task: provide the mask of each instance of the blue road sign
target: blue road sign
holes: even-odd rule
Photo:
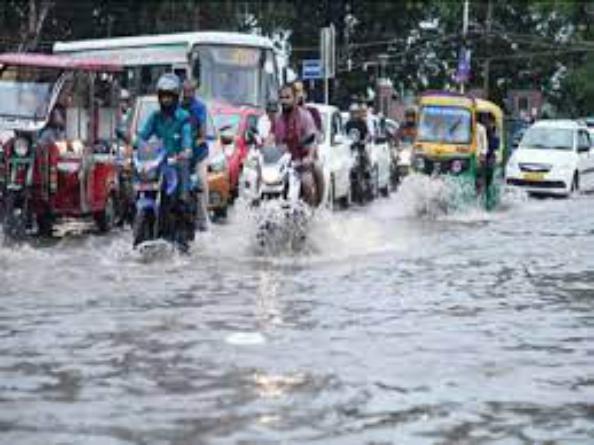
[[[301,78],[304,80],[315,79],[323,79],[323,71],[321,61],[318,59],[311,59],[307,60],[302,60],[302,74]]]
[[[460,52],[459,57],[457,69],[455,77],[457,81],[461,83],[466,82],[470,79],[471,71],[471,51],[463,47]]]

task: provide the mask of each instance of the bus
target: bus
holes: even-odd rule
[[[89,57],[118,63],[126,69],[122,83],[134,96],[153,93],[156,82],[160,75],[166,72],[174,72],[183,79],[189,78],[199,82],[199,94],[206,101],[218,101],[238,106],[245,105],[263,109],[268,101],[276,100],[279,86],[279,72],[272,40],[261,36],[247,34],[226,32],[193,32],[187,33],[125,37],[55,43],[53,51],[75,57]]]

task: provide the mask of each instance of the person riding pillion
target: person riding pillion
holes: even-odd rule
[[[194,153],[193,162],[195,165],[195,170],[201,185],[201,192],[198,197],[197,210],[197,216],[198,230],[203,231],[208,230],[208,184],[207,167],[209,150],[206,135],[207,109],[205,104],[196,97],[196,93],[197,85],[187,79],[183,84],[183,91],[182,108],[186,110],[190,115],[190,119],[192,130],[192,136]]]
[[[276,144],[285,144],[291,155],[292,160],[301,162],[303,166],[302,177],[302,188],[303,198],[306,203],[313,207],[317,206],[320,201],[313,170],[316,157],[315,143],[303,146],[303,142],[309,139],[315,141],[317,130],[310,113],[302,107],[298,106],[297,95],[294,85],[284,85],[280,91],[280,100],[282,111],[274,123],[274,135]]]

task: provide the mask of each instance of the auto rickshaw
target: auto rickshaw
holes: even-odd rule
[[[503,180],[504,139],[503,122],[503,114],[500,108],[492,102],[455,93],[439,91],[427,93],[421,96],[419,104],[418,131],[414,144],[413,161],[413,169],[418,173],[447,179],[457,184],[462,192],[463,202],[480,200],[481,204],[488,210],[493,209],[498,204]],[[492,127],[487,133],[486,143],[491,144],[493,155],[488,159],[479,159],[479,125],[483,122]]]
[[[33,54],[0,54],[0,132],[4,134],[1,145],[4,159],[2,182],[5,190],[2,205],[5,217],[3,228],[6,239],[19,240],[28,234],[51,234],[54,223],[64,217],[94,219],[100,231],[108,231],[112,226],[115,216],[118,183],[112,149],[118,115],[117,91],[118,87],[117,76],[121,70],[118,65],[86,59],[74,59],[64,56]]]

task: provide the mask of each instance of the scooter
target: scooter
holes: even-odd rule
[[[171,243],[183,252],[189,250],[189,243],[194,237],[194,219],[196,212],[196,199],[195,192],[198,188],[198,179],[196,175],[189,175],[189,169],[188,160],[172,157],[168,157],[164,147],[153,147],[146,144],[135,151],[133,156],[134,174],[134,187],[136,198],[136,209],[133,226],[133,246],[142,250],[150,249],[158,245],[158,241],[163,240]]]
[[[245,173],[245,181],[249,183],[245,190],[253,206],[258,208],[257,214],[257,230],[256,239],[258,247],[270,249],[281,248],[287,246],[294,250],[299,249],[305,241],[308,225],[314,210],[302,200],[302,181],[301,177],[304,166],[300,161],[292,161],[290,155],[283,146],[272,145],[258,148],[251,154],[247,163],[248,169]],[[302,144],[314,143],[308,137]]]
[[[354,140],[351,146],[351,150],[353,153],[354,161],[351,173],[352,201],[358,204],[364,204],[373,200],[374,198],[374,193],[372,181],[372,173],[370,157],[365,143],[358,140]]]

